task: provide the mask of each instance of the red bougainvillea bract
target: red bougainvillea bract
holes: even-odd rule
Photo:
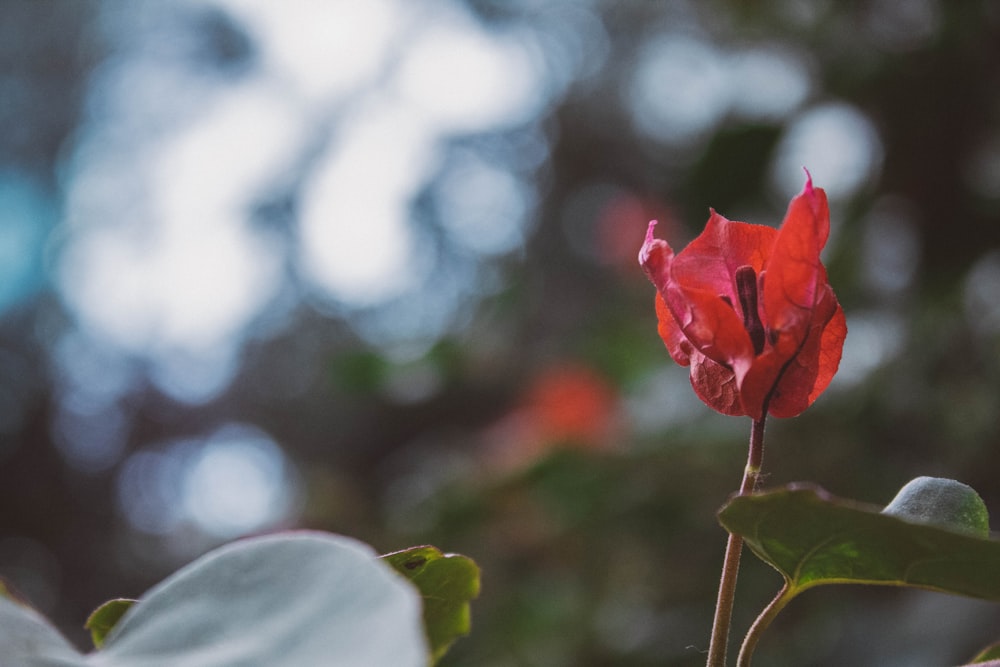
[[[847,330],[844,313],[827,279],[820,255],[829,235],[829,212],[826,194],[808,178],[804,190],[791,201],[781,229],[729,220],[712,210],[705,230],[676,256],[667,242],[653,236],[655,221],[651,222],[638,260],[657,290],[656,303],[660,334],[672,358],[681,366],[690,366],[691,385],[703,402],[721,413],[762,419],[765,413],[780,417],[792,417],[804,411],[828,386],[838,367]]]

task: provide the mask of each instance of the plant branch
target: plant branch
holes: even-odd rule
[[[723,565],[706,667],[725,667],[730,626],[743,542],[742,537],[730,533],[728,540]],[[753,493],[759,479],[763,454],[766,407],[761,419],[753,421],[750,438],[747,463],[738,495],[748,495]]]
[[[795,595],[796,591],[792,590],[787,579],[778,594],[764,609],[754,622],[745,637],[737,661],[737,667],[750,667],[753,652],[761,636],[777,615]]]

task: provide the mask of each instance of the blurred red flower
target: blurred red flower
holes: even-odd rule
[[[532,462],[552,450],[564,448],[603,450],[613,447],[620,427],[619,402],[617,391],[610,382],[586,366],[575,364],[563,364],[542,369],[522,394],[519,406],[486,432],[487,451],[494,467],[509,468]]]
[[[728,415],[746,415],[760,420],[766,412],[778,417],[792,417],[802,412],[826,389],[838,367],[847,330],[844,313],[827,279],[820,255],[829,235],[829,212],[826,194],[808,179],[802,193],[792,199],[780,229],[728,220],[712,210],[705,230],[676,256],[667,242],[653,237],[655,221],[650,223],[638,260],[657,289],[656,304],[660,335],[674,361],[690,368],[691,383],[696,393],[709,407]]]
[[[609,383],[593,371],[583,366],[566,365],[547,369],[537,377],[527,393],[525,407],[532,415],[541,436],[549,441],[558,442],[572,441],[587,446],[602,446],[612,431],[616,414],[617,400],[616,393]]]

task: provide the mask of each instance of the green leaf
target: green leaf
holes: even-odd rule
[[[84,627],[90,631],[93,644],[98,650],[102,647],[105,638],[110,631],[114,627],[129,608],[134,604],[136,600],[120,598],[106,602],[93,611],[88,618]]]
[[[1000,600],[1000,542],[942,527],[880,512],[878,508],[835,498],[820,488],[809,485],[796,485],[753,495],[732,498],[720,511],[719,520],[726,529],[743,537],[747,545],[761,558],[776,568],[786,579],[790,596],[817,585],[841,583],[879,584],[917,587],[991,600]]]
[[[480,588],[480,571],[474,561],[462,555],[444,554],[433,546],[421,546],[385,555],[384,559],[419,589],[424,601],[424,621],[434,663],[438,661],[456,639],[469,633],[471,628],[469,601],[478,596]]]

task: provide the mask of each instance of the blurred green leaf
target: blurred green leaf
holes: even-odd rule
[[[468,634],[471,628],[470,601],[479,595],[480,577],[479,568],[473,560],[459,554],[444,554],[434,546],[419,546],[382,556],[386,561],[419,589],[424,601],[424,622],[434,661],[439,660],[457,638]]]
[[[917,587],[991,600],[1000,600],[1000,542],[883,513],[878,508],[836,498],[813,485],[795,485],[753,495],[732,498],[720,511],[719,520],[726,529],[742,536],[749,547],[785,577],[791,595],[818,585],[841,583],[879,584]]]
[[[377,391],[383,384],[390,370],[389,364],[380,354],[367,350],[345,352],[332,362],[332,372],[334,380],[339,387],[351,393],[366,394]]]
[[[985,648],[970,661],[970,664],[980,664],[992,661],[997,661],[997,664],[1000,664],[1000,641]]]
[[[101,605],[91,613],[83,627],[91,632],[91,637],[95,648],[101,648],[107,635],[130,607],[134,604],[135,600],[122,598],[110,600]]]

